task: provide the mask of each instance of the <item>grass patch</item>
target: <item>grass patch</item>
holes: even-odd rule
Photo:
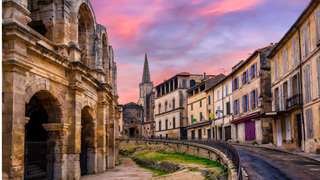
[[[114,169],[113,172],[119,172],[121,170],[118,169]]]
[[[119,160],[119,165],[122,165],[122,160]]]
[[[179,153],[171,153],[147,150],[148,151],[145,151],[135,155],[134,157],[143,159],[147,159],[151,160],[167,162],[179,164],[193,164],[204,165],[209,168],[212,167],[218,167],[222,169],[223,170],[224,168],[225,167],[218,162],[210,160],[205,158],[201,158],[183,154]]]
[[[164,175],[169,174],[169,172],[158,170],[155,169],[150,167],[139,165],[138,166],[138,167],[146,169],[150,171],[155,174],[157,174],[157,176],[161,176]]]

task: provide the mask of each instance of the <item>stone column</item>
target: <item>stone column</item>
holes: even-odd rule
[[[119,122],[121,114],[121,108],[119,105],[116,109],[115,114],[115,165],[119,165]]]
[[[107,101],[100,101],[99,103],[98,101],[97,124],[97,167],[97,171],[98,173],[102,173],[105,172],[106,168],[106,149],[107,151],[106,142],[106,122],[107,114],[106,109],[108,106],[108,105]]]
[[[54,165],[53,179],[56,180],[67,180],[68,168],[67,169],[68,164],[68,160],[67,149],[68,145],[67,132],[69,128],[69,124],[49,123],[51,124],[43,124],[43,128],[47,131],[49,131],[49,135],[50,139],[49,138],[49,143],[54,143],[54,149],[53,153],[54,157],[54,162],[53,167]]]
[[[114,105],[114,100],[111,100],[109,103],[109,118],[108,131],[109,145],[108,149],[109,153],[108,160],[108,168],[114,168],[115,164],[115,137],[114,120],[115,122],[114,117],[115,108]]]
[[[68,173],[68,179],[72,179],[79,180],[81,175],[80,166],[81,141],[81,110],[82,94],[84,90],[81,86],[80,81],[81,83],[81,74],[75,71],[71,71],[68,75],[69,79],[68,102],[69,105],[68,110],[68,118],[70,126],[68,133]]]

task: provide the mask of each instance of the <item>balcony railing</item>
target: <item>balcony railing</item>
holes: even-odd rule
[[[297,94],[287,99],[287,110],[288,110],[290,109],[298,106],[301,105],[301,95],[299,94]]]

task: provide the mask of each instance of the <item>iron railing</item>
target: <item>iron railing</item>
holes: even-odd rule
[[[227,142],[209,139],[205,138],[191,137],[178,137],[170,138],[162,137],[158,136],[157,138],[156,136],[152,138],[151,137],[138,139],[136,138],[126,138],[120,137],[119,140],[150,140],[157,141],[155,140],[167,141],[165,140],[172,141],[180,141],[194,143],[206,145],[214,148],[219,150],[228,156],[232,161],[234,166],[236,167],[238,175],[238,180],[242,180],[242,171],[241,169],[242,165],[239,153],[238,152],[231,144]]]
[[[287,99],[287,109],[290,109],[297,106],[301,105],[301,95],[299,94],[297,94]]]

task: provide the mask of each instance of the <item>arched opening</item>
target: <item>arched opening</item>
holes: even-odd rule
[[[196,84],[195,80],[191,80],[190,83],[190,87],[196,86],[194,85]]]
[[[108,82],[109,76],[108,77],[109,73],[108,71],[109,69],[109,65],[108,60],[109,62],[108,46],[106,34],[103,34],[102,37],[102,67],[104,71],[106,74],[105,78],[105,82]]]
[[[166,131],[168,128],[168,120],[165,121]]]
[[[168,104],[169,103],[165,102],[165,112],[169,111],[168,110]]]
[[[28,26],[29,26],[37,32],[43,36],[46,37],[46,34],[47,30],[42,20],[38,20],[40,21],[33,21],[29,23],[28,22]]]
[[[159,111],[159,114],[161,114],[161,105],[160,103],[158,107]]]
[[[95,165],[95,156],[96,152],[95,143],[95,125],[92,113],[92,109],[87,106],[81,110],[81,146],[80,161],[81,175],[90,174],[94,173]]]
[[[159,131],[161,131],[161,121],[159,121]]]
[[[173,110],[175,110],[175,99],[173,99]]]
[[[175,129],[176,125],[175,118],[173,118],[173,129]]]
[[[91,68],[92,66],[92,61],[94,62],[95,57],[95,53],[93,52],[92,52],[95,40],[92,35],[94,35],[94,21],[89,8],[88,5],[84,3],[80,5],[79,12],[80,17],[78,20],[78,41],[79,47],[82,51],[81,58],[81,62],[86,65],[86,66]]]
[[[54,123],[61,123],[61,110],[58,102],[49,91],[41,90],[34,94],[30,100],[26,105],[26,109],[25,113],[26,119],[30,118],[28,122],[26,122],[25,129],[25,141],[24,178],[27,179],[53,179],[54,158],[54,142],[55,136],[54,132],[48,132],[43,128],[43,124]]]

